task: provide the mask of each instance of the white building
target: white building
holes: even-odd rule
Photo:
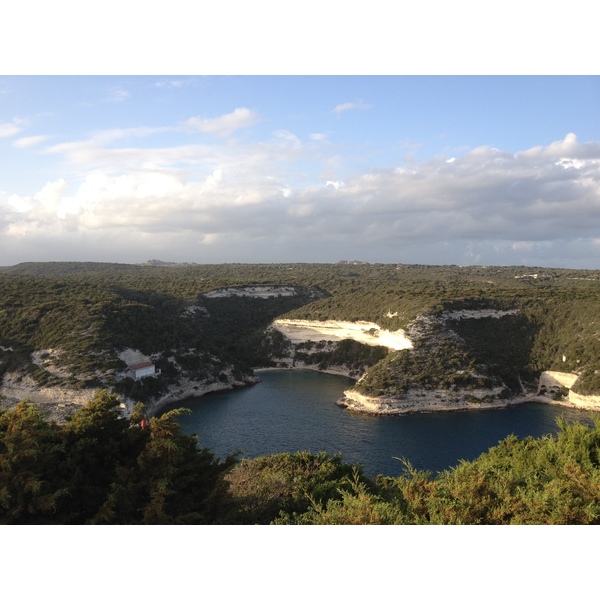
[[[137,380],[147,376],[156,375],[155,365],[149,360],[130,365],[130,368],[133,373],[135,379]]]
[[[126,363],[127,367],[126,375],[132,375],[136,381],[144,377],[149,376],[161,375],[161,369],[156,369],[154,364],[149,357],[141,353],[140,351],[128,348],[119,353],[119,358]]]

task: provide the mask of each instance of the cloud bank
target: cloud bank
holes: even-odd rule
[[[241,108],[215,119],[190,118],[182,127],[199,133],[215,134],[219,139],[181,145],[148,147],[133,143],[138,138],[151,138],[159,130],[146,128],[100,132],[85,140],[45,147],[44,151],[62,157],[65,170],[32,195],[20,195],[17,189],[0,191],[0,265],[30,260],[104,260],[133,263],[154,257],[166,260],[205,262],[326,262],[354,258],[375,262],[410,262],[444,264],[525,264],[595,268],[600,267],[600,142],[581,143],[573,133],[551,144],[509,153],[491,147],[478,147],[461,156],[441,156],[429,161],[337,177],[334,152],[318,136],[302,140],[290,131],[276,131],[267,142],[243,142],[231,136],[236,130],[254,125],[259,117],[250,109]],[[16,143],[22,148],[43,146],[44,137],[30,137]]]

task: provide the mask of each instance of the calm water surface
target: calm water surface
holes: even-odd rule
[[[417,468],[437,472],[457,465],[461,459],[472,460],[510,434],[539,437],[557,431],[556,418],[563,414],[568,420],[591,421],[585,412],[531,403],[503,409],[438,413],[425,413],[382,417],[352,413],[334,403],[353,382],[347,378],[309,371],[272,370],[258,372],[262,382],[254,386],[183,401],[168,408],[187,407],[193,412],[178,419],[184,432],[198,434],[201,446],[210,448],[220,459],[238,450],[246,457],[304,450],[341,454],[344,461],[363,465],[366,474],[402,475],[403,467],[397,457],[405,457]]]

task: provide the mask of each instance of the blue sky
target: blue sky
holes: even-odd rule
[[[80,68],[50,69],[75,75],[47,75],[28,64],[0,77],[0,264],[45,260],[87,260],[139,263],[151,258],[182,262],[330,262],[354,259],[385,263],[470,264],[513,264],[591,268],[600,267],[600,77],[594,74],[533,76],[437,75],[395,74],[384,61],[386,75],[284,75],[242,75],[229,64],[213,66],[216,74],[194,75],[211,69],[174,67],[169,75],[152,74],[154,68],[138,70],[142,75],[80,75]],[[479,58],[478,49],[465,44],[457,49]],[[272,64],[248,72],[280,72]],[[313,58],[307,71],[319,74]]]

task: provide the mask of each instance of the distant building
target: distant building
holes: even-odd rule
[[[155,365],[150,361],[145,361],[130,365],[130,368],[133,373],[135,379],[137,380],[147,376],[155,375],[156,373]]]
[[[161,375],[161,369],[156,369],[154,364],[149,357],[141,353],[140,351],[128,348],[119,353],[119,357],[127,366],[127,375],[133,376],[134,380],[141,380],[143,377]]]

